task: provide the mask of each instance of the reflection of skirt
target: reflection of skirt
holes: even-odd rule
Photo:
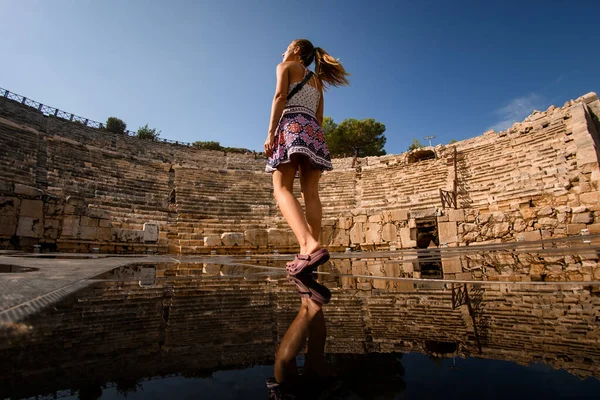
[[[323,132],[311,110],[300,106],[294,106],[284,109],[277,130],[274,145],[274,151],[271,157],[267,158],[267,164],[265,170],[268,172],[274,172],[280,164],[289,163],[291,154],[301,154],[307,156],[315,168],[322,170],[333,170],[330,154],[327,148]]]

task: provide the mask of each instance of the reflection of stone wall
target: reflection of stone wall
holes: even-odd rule
[[[0,97],[0,197],[17,198],[16,185],[24,185],[42,192],[32,197],[50,203],[64,203],[69,195],[81,198],[88,210],[95,210],[109,226],[98,226],[76,214],[52,215],[47,227],[34,224],[35,216],[19,215],[23,222],[15,222],[14,206],[0,207],[0,218],[13,226],[0,230],[0,245],[16,247],[51,243],[59,249],[78,251],[97,247],[105,251],[145,251],[149,249],[187,254],[191,253],[265,251],[295,251],[297,243],[272,198],[270,176],[264,172],[264,159],[254,154],[243,155],[200,150],[164,143],[149,142],[85,127],[80,124],[43,116],[39,111]],[[321,239],[333,249],[356,248],[416,247],[418,220],[427,217],[437,217],[439,242],[449,245],[543,239],[578,234],[585,228],[591,233],[600,233],[599,185],[600,177],[596,147],[600,140],[596,115],[600,113],[600,103],[595,94],[590,93],[559,108],[553,106],[544,112],[536,112],[504,132],[491,132],[451,145],[425,149],[434,159],[418,159],[423,151],[358,159],[354,166],[351,158],[334,160],[334,171],[325,174],[320,185],[325,218]],[[439,189],[450,190],[457,180],[459,210],[442,210]],[[158,223],[159,237],[153,248],[143,239],[144,223]],[[457,151],[456,174],[453,161],[454,147]]]
[[[197,376],[200,372],[272,361],[277,344],[295,316],[300,302],[287,279],[268,279],[249,275],[251,268],[180,264],[176,266],[158,266],[156,285],[141,288],[137,281],[103,283],[80,293],[76,302],[64,302],[14,329],[18,334],[0,339],[0,392],[7,393],[7,384],[24,396],[30,394],[32,378],[40,390],[65,389],[65,382],[95,376],[102,382],[118,380],[131,375],[139,377],[181,372]],[[374,280],[347,278],[342,282],[329,278],[325,283],[333,292],[332,303],[325,307],[328,337],[327,353],[355,353],[409,351],[429,352],[424,348],[427,341],[456,343],[458,355],[503,359],[526,364],[532,361],[542,361],[580,376],[600,376],[600,329],[596,320],[600,307],[600,298],[582,286],[560,291],[548,286],[538,292],[532,287],[513,288],[501,284],[489,285],[481,289],[469,288],[474,310],[472,317],[465,306],[452,310],[451,291],[440,284],[392,282],[383,287]],[[245,274],[246,280],[227,276],[232,274]]]

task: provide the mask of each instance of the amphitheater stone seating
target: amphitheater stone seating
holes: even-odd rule
[[[0,217],[13,227],[0,230],[0,246],[29,248],[38,242],[48,247],[68,251],[89,251],[96,247],[108,251],[150,251],[184,253],[264,251],[295,251],[298,247],[273,198],[271,176],[264,172],[265,157],[255,153],[241,154],[196,149],[184,144],[146,141],[124,135],[118,135],[52,116],[45,116],[40,111],[3,97],[0,102],[0,194],[9,203],[18,206],[0,210]],[[416,246],[424,228],[435,237],[434,242],[454,246],[532,238],[536,229],[544,237],[563,237],[586,229],[591,233],[600,233],[600,174],[595,143],[600,142],[597,115],[600,105],[596,94],[590,93],[560,107],[551,107],[543,112],[535,111],[523,121],[502,132],[491,132],[450,145],[440,145],[397,155],[334,160],[334,170],[325,173],[320,184],[324,218],[321,236],[324,244],[337,251],[347,247],[368,249]],[[106,226],[86,226],[90,221],[60,212],[69,196],[81,197],[89,214],[77,216],[103,219]],[[21,229],[33,221],[29,211],[21,209],[21,200],[40,200],[55,213],[36,218],[43,229]],[[157,223],[161,231],[157,243],[130,238],[143,238],[144,223]],[[42,191],[32,197],[16,193],[15,184]],[[455,197],[462,212],[459,219],[451,201]],[[435,230],[426,220],[436,218]],[[293,193],[301,199],[299,184]],[[490,219],[490,213],[504,213]]]

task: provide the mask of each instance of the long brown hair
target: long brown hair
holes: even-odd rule
[[[300,50],[300,55],[301,61],[305,67],[308,67],[314,60],[315,64],[314,72],[326,85],[335,86],[349,85],[349,82],[347,78],[350,74],[345,69],[339,61],[333,57],[323,49],[319,47],[314,47],[312,43],[306,39],[298,39],[293,42],[294,46],[299,46]]]

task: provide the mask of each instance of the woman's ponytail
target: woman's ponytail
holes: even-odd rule
[[[340,62],[329,54],[323,49],[319,47],[314,47],[311,42],[306,39],[296,39],[293,44],[300,47],[300,58],[305,67],[308,67],[314,60],[315,64],[315,73],[326,86],[336,86],[349,85],[349,82],[347,78],[350,74],[346,71]]]
[[[350,74],[345,69],[340,62],[329,54],[323,49],[319,47],[314,47],[315,57],[314,55],[315,63],[315,73],[326,85],[335,86],[349,85],[349,82],[347,78]]]

